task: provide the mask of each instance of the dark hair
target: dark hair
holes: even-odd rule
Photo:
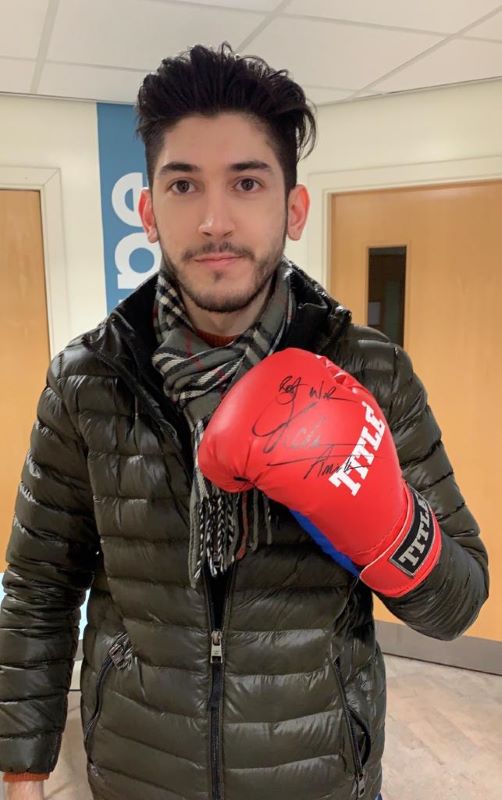
[[[302,156],[310,153],[315,145],[316,135],[315,116],[302,88],[290,78],[287,69],[275,71],[262,58],[236,55],[227,41],[216,50],[197,45],[175,57],[164,59],[155,73],[147,74],[139,91],[136,108],[137,118],[137,131],[145,144],[148,178],[151,187],[156,162],[162,146],[165,132],[186,116],[194,115],[215,116],[222,112],[240,112],[251,116],[264,123],[284,173],[286,197],[297,182],[297,163]]]

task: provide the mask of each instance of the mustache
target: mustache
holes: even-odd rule
[[[237,246],[229,242],[225,242],[220,245],[210,242],[195,250],[186,250],[182,257],[182,261],[188,261],[192,259],[206,255],[229,253],[238,257],[247,257],[254,260],[254,255],[252,251],[246,248]]]

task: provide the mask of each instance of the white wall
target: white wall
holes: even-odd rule
[[[309,222],[300,243],[288,243],[287,255],[323,283],[325,276],[320,238],[328,239],[320,192],[336,185],[395,185],[396,166],[401,165],[398,183],[413,183],[418,172],[412,165],[479,159],[502,155],[502,80],[495,81],[382,97],[369,98],[350,103],[320,107],[318,115],[319,135],[317,148],[311,156],[300,164],[299,181],[305,183],[311,192],[313,201]],[[456,179],[470,178],[475,170],[471,162],[464,165],[456,163],[454,171],[442,170]],[[368,177],[373,171],[378,177],[370,181]],[[347,171],[353,172],[351,180],[347,182]],[[331,174],[325,180],[320,176]]]
[[[0,167],[44,167],[56,168],[60,170],[65,267],[68,297],[56,297],[55,314],[66,312],[67,324],[59,327],[59,331],[66,330],[68,339],[95,325],[106,313],[97,133],[96,104],[90,103],[7,96],[0,96]],[[61,333],[60,341],[54,342],[53,349],[57,350],[66,344]]]

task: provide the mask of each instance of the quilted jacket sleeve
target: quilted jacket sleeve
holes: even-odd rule
[[[67,696],[78,637],[79,610],[91,581],[98,547],[83,443],[73,424],[61,393],[58,358],[53,363],[48,374],[47,384],[39,400],[37,416],[19,487],[12,532],[7,552],[8,567],[4,577],[5,595],[0,616],[0,771],[45,773],[53,770],[58,756],[67,707]]]
[[[487,552],[480,538],[478,525],[466,505],[455,479],[452,468],[441,439],[441,432],[428,404],[426,392],[423,385],[414,373],[410,359],[402,349],[396,346],[392,399],[388,417],[405,479],[427,499],[435,513],[442,532],[442,551],[439,562],[425,581],[405,596],[396,599],[380,597],[394,615],[421,633],[440,639],[449,640],[461,635],[474,621],[488,595]]]

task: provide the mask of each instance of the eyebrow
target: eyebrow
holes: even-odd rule
[[[187,162],[177,161],[170,161],[162,166],[158,172],[158,177],[168,174],[181,172],[182,173],[199,173],[202,171],[201,167]],[[226,167],[228,171],[237,173],[249,171],[265,171],[272,172],[272,167],[264,161],[256,160],[246,160],[248,161],[237,162]]]

